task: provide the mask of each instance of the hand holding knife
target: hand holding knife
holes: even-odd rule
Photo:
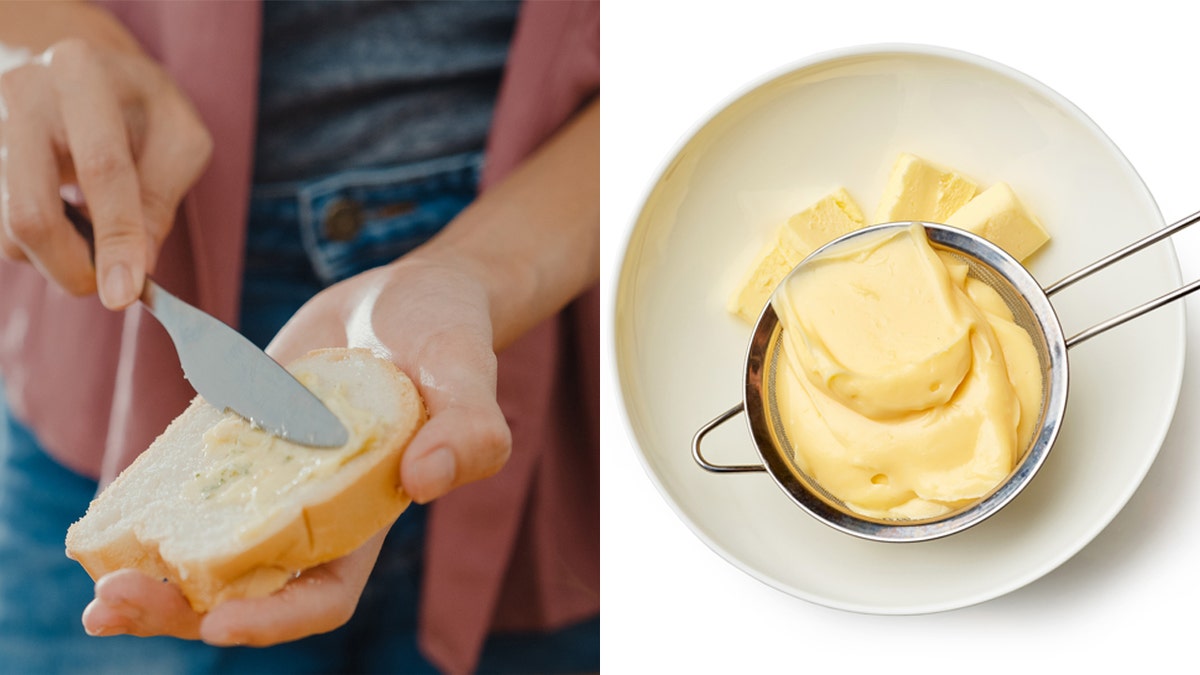
[[[348,441],[348,432],[337,417],[312,393],[279,364],[234,329],[167,292],[147,277],[139,301],[166,329],[176,348],[185,377],[205,400],[219,410],[231,410],[272,434],[291,442],[314,447],[340,447]],[[63,201],[65,214],[94,251],[94,235],[91,222],[79,208]]]

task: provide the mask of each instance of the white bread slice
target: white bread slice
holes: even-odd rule
[[[268,596],[304,569],[344,556],[392,523],[411,501],[398,485],[399,465],[405,447],[426,418],[425,408],[411,380],[390,362],[362,349],[315,350],[288,367],[334,410],[351,431],[351,441],[341,451],[303,448],[249,429],[239,417],[217,411],[199,397],[131,465],[92,502],[86,514],[69,528],[66,539],[67,556],[81,563],[93,579],[122,568],[132,568],[177,584],[195,610],[204,612],[225,599]],[[223,421],[224,427],[267,444],[251,448],[254,468],[214,493],[209,491],[223,453],[237,452],[237,441],[209,438],[211,445],[205,448],[205,433]],[[269,473],[312,468],[340,452],[349,458],[328,473],[305,479],[285,480],[265,494],[244,490],[270,482]]]

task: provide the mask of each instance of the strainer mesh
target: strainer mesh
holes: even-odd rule
[[[1043,423],[1050,390],[1048,386],[1051,365],[1048,343],[1031,308],[1013,284],[988,264],[957,250],[944,247],[930,241],[936,249],[947,252],[967,265],[969,277],[980,280],[996,290],[1011,312],[1015,323],[1031,336],[1042,374],[1042,397],[1031,437],[1023,440],[1023,448],[1015,463],[1019,463],[1032,446]],[[762,392],[764,407],[767,412],[770,431],[777,448],[791,470],[811,491],[836,509],[851,517],[882,522],[856,512],[826,490],[797,463],[794,447],[784,426],[775,391],[783,342],[781,325],[777,324],[768,344],[765,367],[766,375]]]

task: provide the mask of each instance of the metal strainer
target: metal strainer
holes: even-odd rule
[[[979,500],[944,515],[927,519],[880,519],[859,514],[826,491],[793,462],[793,449],[781,420],[775,393],[782,329],[769,302],[757,321],[747,350],[743,401],[701,427],[694,436],[691,447],[694,459],[704,469],[716,473],[767,472],[798,506],[825,524],[852,535],[876,541],[911,542],[930,540],[962,531],[993,515],[1024,489],[1042,465],[1059,432],[1065,412],[1069,379],[1068,348],[1199,289],[1200,279],[1065,339],[1050,296],[1066,287],[1200,220],[1199,212],[1107,256],[1044,289],[1018,261],[982,237],[944,225],[920,222],[933,249],[947,251],[967,264],[969,275],[994,287],[1012,312],[1015,323],[1030,333],[1042,373],[1042,396],[1039,418],[1032,435],[1008,478]],[[762,464],[719,465],[706,460],[701,451],[701,443],[709,432],[743,411]],[[913,221],[873,226],[847,234],[819,249],[813,255],[856,238],[911,226]]]

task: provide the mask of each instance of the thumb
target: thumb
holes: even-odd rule
[[[438,411],[431,403],[430,418],[410,443],[401,464],[401,482],[406,492],[418,503],[427,503],[464,484],[491,476],[501,469],[511,453],[511,432],[494,396],[460,396],[451,404]]]
[[[329,297],[318,294],[289,319],[274,337],[265,349],[266,353],[281,364],[286,365],[315,349],[329,347],[342,346],[346,344],[345,332],[338,321],[331,319],[325,306]]]

